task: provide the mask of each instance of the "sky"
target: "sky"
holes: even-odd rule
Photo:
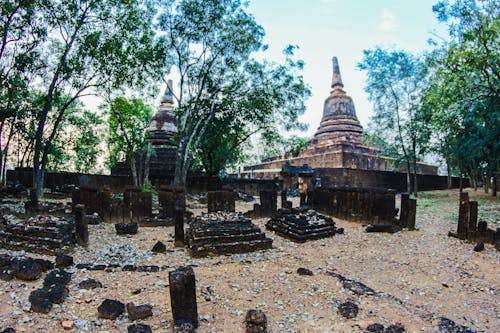
[[[264,42],[269,45],[266,58],[279,62],[283,61],[282,50],[289,44],[300,46],[296,54],[296,59],[302,59],[305,63],[303,74],[305,82],[311,87],[312,95],[306,103],[307,110],[300,120],[308,124],[309,128],[307,132],[295,133],[301,136],[310,137],[314,134],[321,120],[324,100],[329,96],[332,72],[331,58],[337,55],[345,92],[353,98],[358,118],[364,128],[368,124],[373,108],[364,90],[365,84],[365,74],[355,68],[363,57],[363,50],[377,47],[403,49],[418,54],[431,49],[427,41],[436,35],[445,38],[447,34],[446,28],[436,20],[432,7],[438,0],[270,0],[250,0],[248,11],[253,14],[256,20],[265,30],[266,34]]]

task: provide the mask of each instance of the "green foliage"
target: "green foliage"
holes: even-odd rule
[[[289,157],[297,157],[301,152],[307,148],[309,143],[309,139],[304,137],[292,136],[288,138],[283,137],[279,133],[271,132],[269,133],[264,133],[261,137],[261,141],[263,149],[263,158],[282,157],[286,156]]]
[[[110,167],[114,166],[118,162],[123,162],[128,161],[138,152],[144,149],[146,137],[146,129],[151,121],[153,112],[151,107],[147,105],[140,99],[135,98],[130,100],[124,97],[117,97],[111,103],[109,112],[108,121],[109,134],[108,138],[109,154],[109,161],[108,163]]]
[[[500,166],[500,108],[500,77],[499,73],[500,53],[500,5],[495,1],[440,1],[433,9],[439,20],[448,25],[451,39],[449,43],[444,43],[432,55],[429,64],[434,74],[425,95],[424,102],[432,111],[432,122],[434,141],[434,150],[443,155],[449,165],[449,170],[457,170],[468,175],[475,181],[482,179],[484,175],[495,175]]]
[[[287,48],[285,55],[285,63],[281,65],[265,61],[259,62],[252,57],[252,53],[265,49],[262,43],[264,31],[245,10],[245,6],[240,0],[220,0],[208,1],[194,0],[174,1],[159,1],[163,11],[159,18],[159,28],[164,34],[165,46],[168,51],[167,61],[180,75],[178,93],[174,96],[177,102],[178,138],[178,157],[174,182],[179,185],[183,185],[195,153],[198,153],[198,165],[213,173],[227,165],[234,163],[241,151],[239,147],[247,141],[251,134],[263,131],[277,131],[278,127],[290,129],[302,126],[296,119],[304,110],[304,100],[310,93],[301,76],[303,62],[292,60],[294,47]],[[212,121],[226,129],[222,132],[221,127],[211,126]]]

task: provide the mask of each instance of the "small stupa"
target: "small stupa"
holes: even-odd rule
[[[150,158],[150,171],[149,173],[151,178],[162,178],[166,176],[173,175],[175,168],[176,155],[177,151],[176,148],[175,137],[178,131],[177,122],[174,112],[174,102],[172,80],[169,80],[157,112],[153,117],[147,131],[147,136],[154,151]]]

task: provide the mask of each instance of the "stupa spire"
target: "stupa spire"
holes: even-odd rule
[[[162,104],[165,103],[173,104],[173,84],[172,80],[168,80],[164,95],[161,102]]]
[[[341,76],[337,57],[334,56],[332,59],[333,70],[332,81],[331,87],[334,88],[338,86],[340,86],[340,88],[344,87]]]

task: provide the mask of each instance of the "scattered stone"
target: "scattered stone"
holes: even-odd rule
[[[388,326],[384,331],[384,333],[402,333],[406,332],[405,327],[401,324],[399,323]]]
[[[68,320],[66,321],[62,321],[61,323],[62,327],[66,330],[69,330],[73,328],[74,326],[74,322],[72,320]]]
[[[117,300],[105,299],[98,308],[98,317],[101,318],[114,320],[115,319],[125,311],[125,305]]]
[[[158,272],[160,271],[160,267],[155,265],[146,265],[142,266],[139,266],[135,269],[139,272]]]
[[[193,324],[191,322],[183,321],[184,322],[179,322],[174,325],[173,333],[195,333],[195,328]]]
[[[340,314],[345,318],[350,319],[354,318],[358,315],[359,309],[359,308],[355,303],[348,301],[339,305],[338,309]]]
[[[145,324],[135,324],[128,326],[127,331],[129,333],[152,333],[152,330],[150,326]]]
[[[69,291],[64,284],[55,284],[57,285],[52,285],[49,290],[49,296],[48,294],[49,299],[52,303],[59,304],[63,303],[64,299],[66,298],[69,293]]]
[[[84,218],[86,220],[87,224],[92,225],[97,225],[103,222],[103,219],[96,213],[89,215],[85,215]]]
[[[52,306],[52,302],[49,299],[49,292],[48,288],[40,288],[35,290],[30,293],[29,300],[31,304],[31,310],[34,312],[47,314],[51,310]]]
[[[23,259],[19,259],[15,258],[17,259],[12,260],[11,265],[13,275],[17,278],[26,281],[31,281],[35,280],[39,278],[43,272],[42,267],[36,262],[32,258]]]
[[[1,268],[0,271],[0,280],[6,281],[10,281],[14,278],[14,274],[13,276],[12,271],[7,268]]]
[[[464,326],[457,324],[453,321],[449,319],[444,317],[440,317],[439,319],[438,328],[439,332],[448,333],[477,333],[474,329]]]
[[[246,327],[246,333],[265,333],[267,329],[267,318],[264,312],[263,312],[259,310],[249,310],[246,315],[245,319]]]
[[[101,288],[103,287],[102,283],[94,279],[89,278],[80,282],[78,285],[80,289],[94,289]]]
[[[44,287],[49,287],[55,285],[67,285],[71,279],[71,274],[65,271],[60,269],[56,269],[47,274],[45,278],[43,283]]]
[[[390,224],[376,224],[374,225],[370,225],[366,228],[366,232],[370,233],[372,232],[376,232],[395,233],[401,230],[401,226]]]
[[[57,269],[58,268],[65,268],[70,266],[73,265],[73,257],[69,255],[61,254],[57,256],[56,257],[55,261]]]
[[[148,304],[138,305],[140,306],[135,306],[133,302],[131,302],[126,304],[126,308],[128,315],[129,319],[133,321],[139,319],[144,319],[152,316],[153,314],[152,310],[152,306]]]
[[[481,243],[476,244],[473,250],[476,252],[480,252],[484,250],[485,248],[484,243],[481,242]]]
[[[0,332],[1,333],[16,333],[16,330],[14,328],[10,327],[7,328]]]
[[[152,252],[161,253],[165,253],[166,251],[166,245],[160,241],[159,241],[153,246],[152,251]]]
[[[384,325],[378,323],[374,323],[369,325],[368,325],[366,329],[369,332],[379,333],[383,333],[385,328]]]
[[[1,254],[0,257],[0,268],[9,267],[10,267],[12,258],[10,255],[6,254]]]
[[[137,222],[131,222],[129,223],[119,223],[115,224],[115,226],[116,234],[121,235],[126,235],[131,234],[129,235],[137,234],[138,230],[138,226]]]
[[[42,259],[38,259],[32,259],[38,264],[39,264],[43,272],[45,272],[53,269],[54,267],[54,263],[48,260]]]
[[[297,269],[297,273],[300,275],[305,275],[312,276],[313,274],[314,273],[310,270],[306,268],[305,268],[302,267]]]

